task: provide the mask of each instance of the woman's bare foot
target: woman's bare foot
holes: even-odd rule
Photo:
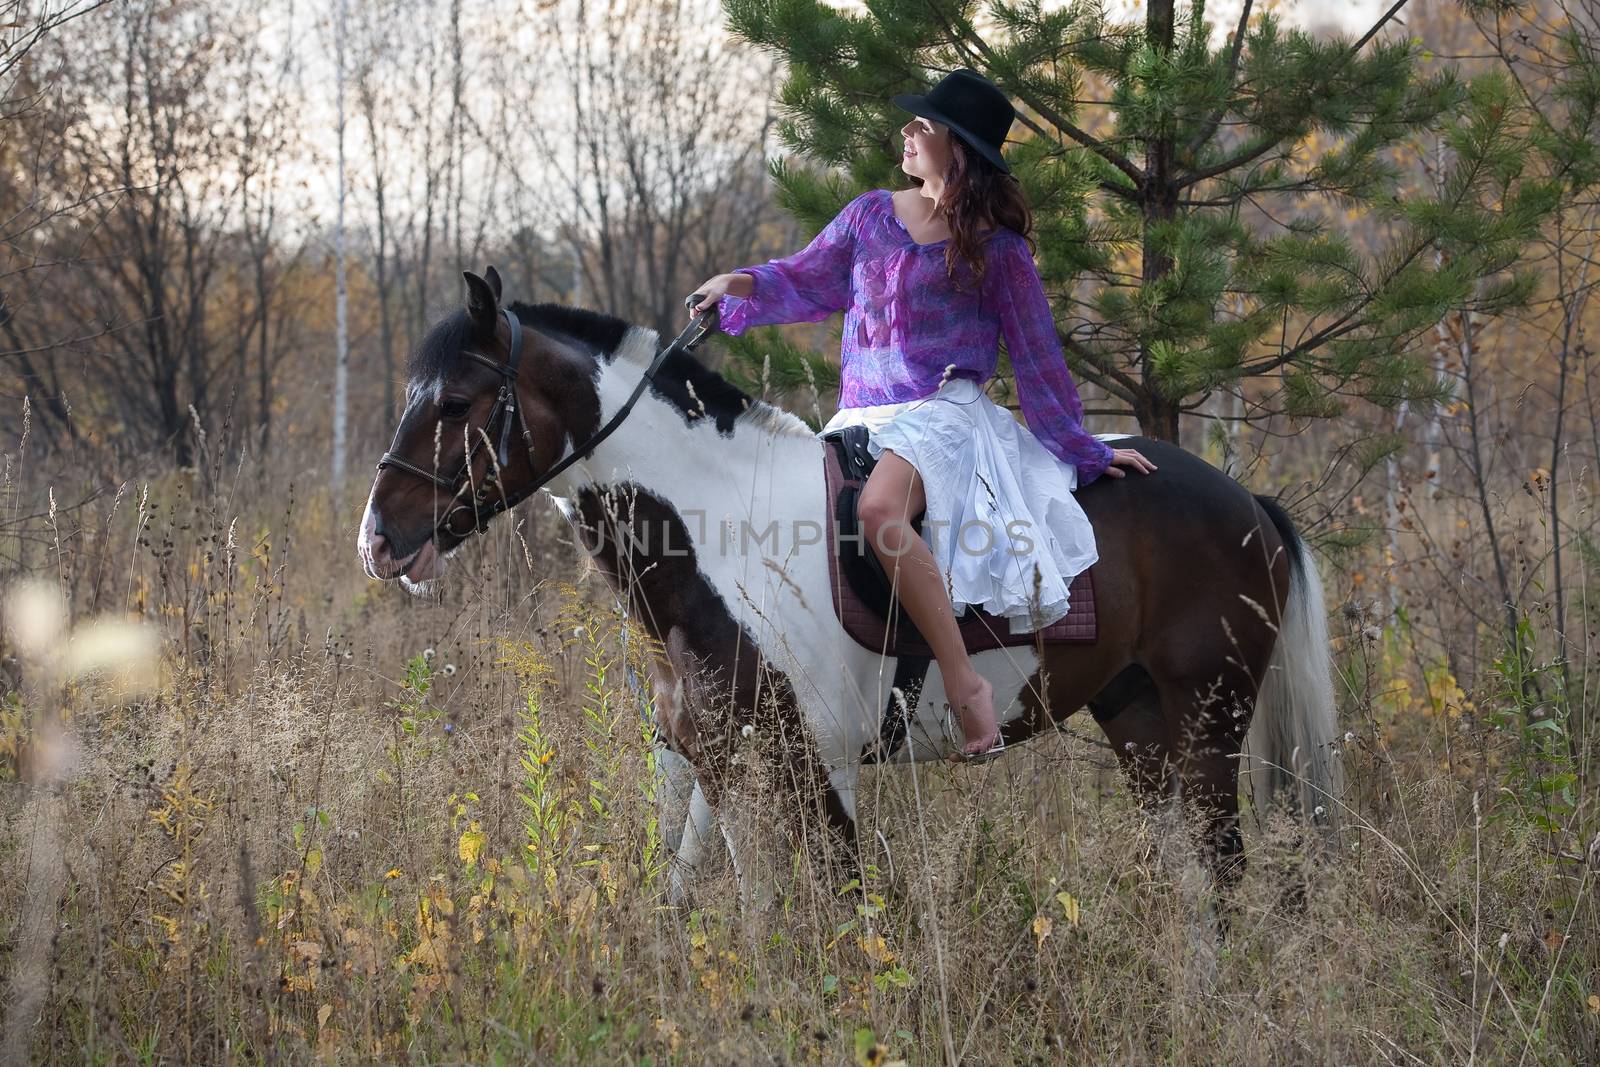
[[[959,718],[965,742],[959,752],[951,755],[951,762],[960,762],[962,757],[980,755],[994,747],[1000,739],[1000,732],[993,706],[992,684],[974,671],[973,680],[963,691],[950,691],[948,694]]]

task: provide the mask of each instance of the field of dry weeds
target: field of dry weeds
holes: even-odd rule
[[[1226,935],[1214,937],[1207,886],[1175,835],[1139,815],[1088,719],[983,768],[868,770],[862,797],[863,878],[847,882],[797,853],[792,884],[772,913],[742,914],[728,870],[708,871],[687,911],[665,906],[666,851],[636,665],[645,648],[539,502],[461,553],[441,594],[423,601],[365,580],[353,556],[354,503],[218,462],[87,499],[8,471],[6,549],[15,576],[8,586],[0,840],[0,973],[6,974],[5,1058],[60,1062],[705,1063],[1594,1063],[1600,1054],[1600,861],[1591,762],[1571,726],[1595,710],[1593,605],[1564,674],[1549,655],[1550,619],[1536,607],[1522,616],[1522,652],[1500,652],[1492,597],[1464,611],[1459,574],[1486,566],[1466,533],[1396,560],[1388,544],[1325,544],[1323,563],[1336,648],[1348,791],[1343,831],[1328,855],[1305,857],[1285,825],[1249,826],[1249,868]],[[1514,566],[1538,568],[1538,480],[1503,504]],[[1407,500],[1415,530],[1454,531],[1465,503]]]

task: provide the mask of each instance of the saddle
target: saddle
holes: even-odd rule
[[[836,615],[847,633],[862,646],[888,656],[926,660],[933,655],[929,645],[892,596],[890,579],[861,531],[857,512],[861,491],[876,462],[868,452],[869,432],[865,426],[851,426],[827,435],[824,453],[826,491],[830,512],[827,524],[830,578]],[[1075,576],[1069,586],[1069,614],[1040,632],[1011,634],[1008,620],[970,608],[958,621],[968,652],[1042,643],[1094,643],[1098,637],[1091,567]],[[920,531],[921,517],[912,524]]]

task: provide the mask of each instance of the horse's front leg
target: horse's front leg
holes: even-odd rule
[[[781,749],[777,754],[783,765],[767,764],[774,773],[763,783],[746,776],[729,791],[718,818],[738,881],[743,906],[760,911],[780,899],[796,855],[806,857],[818,877],[831,890],[860,875],[855,816],[859,763],[830,770],[821,764],[814,751],[799,755]]]
[[[692,764],[682,755],[664,743],[657,743],[653,751],[657,773],[656,790],[657,821],[667,850],[674,855],[680,853],[692,796],[696,783]]]
[[[692,892],[696,877],[705,862],[714,859],[713,849],[726,846],[744,907],[762,909],[775,899],[777,874],[772,861],[778,851],[770,837],[769,814],[774,808],[769,798],[759,796],[750,781],[731,782],[726,770],[711,778],[702,778],[687,760],[677,757],[688,773],[683,788],[687,794],[681,828],[667,838],[673,853],[669,877],[668,902],[678,907],[686,904]]]
[[[668,902],[675,906],[682,906],[687,902],[697,870],[708,857],[707,848],[715,846],[717,837],[713,830],[716,815],[698,781],[693,781],[691,772],[688,801],[683,825],[675,835],[679,842],[673,850],[669,873]]]
[[[767,909],[779,898],[781,872],[778,863],[782,850],[782,800],[771,795],[772,782],[761,782],[760,776],[749,773],[752,768],[746,766],[737,768],[745,773],[726,775],[718,801],[718,822],[737,882],[742,908],[758,912]]]
[[[697,733],[688,706],[685,682],[668,658],[655,663],[652,673],[656,733],[662,740],[655,748],[658,776],[658,825],[663,828],[664,841],[671,856],[668,891],[668,902],[677,907],[687,902],[696,873],[709,856],[706,848],[716,848],[713,826],[716,815],[692,763],[683,753],[696,751]],[[681,638],[669,637],[667,649],[677,651],[680,661],[692,666],[683,653]]]
[[[673,736],[694,762],[698,798],[685,827],[701,835],[714,817],[728,850],[744,907],[762,910],[779,898],[794,848],[806,848],[810,855],[838,856],[843,850],[845,869],[854,871],[854,794],[857,769],[835,770],[821,757],[815,723],[808,725],[788,677],[759,656],[730,654],[720,658],[729,667],[709,669],[676,632],[664,643],[676,681],[670,707]],[[690,862],[699,858],[687,840],[683,847]],[[830,743],[837,758],[848,749]]]

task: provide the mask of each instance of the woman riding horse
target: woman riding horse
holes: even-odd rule
[[[877,423],[884,481],[868,520],[889,552],[903,548],[920,566],[899,567],[903,598],[949,614],[949,594],[929,595],[928,575],[940,564],[918,537],[895,537],[890,528],[926,509],[1004,523],[1006,516],[1029,519],[1035,541],[1025,608],[1010,613],[1014,628],[1065,610],[1064,582],[1088,557],[1100,608],[1095,641],[1033,645],[977,653],[951,648],[945,623],[921,627],[927,636],[943,632],[939,668],[908,696],[895,763],[949,757],[952,749],[983,750],[995,730],[984,700],[990,691],[1007,744],[1054,731],[1070,715],[1089,707],[1141,797],[1193,804],[1205,849],[1225,880],[1236,876],[1242,856],[1238,778],[1246,768],[1259,807],[1284,794],[1304,814],[1335,811],[1337,733],[1322,588],[1314,560],[1284,509],[1169,442],[1130,437],[1114,449],[1082,431],[1079,409],[1021,233],[1028,228],[1020,205],[968,171],[960,184],[945,181],[939,150],[947,131],[931,124],[910,132],[909,172],[937,195],[938,217],[915,196],[876,190],[852,201],[813,247],[828,250],[804,285],[782,290],[786,260],[737,273],[719,297],[734,330],[769,315],[823,318],[828,309],[850,305],[846,319],[846,418]],[[677,895],[719,827],[748,895],[769,882],[751,864],[775,862],[750,820],[776,815],[766,804],[737,802],[740,738],[775,736],[763,750],[846,846],[855,840],[855,797],[861,766],[878,747],[897,662],[848,636],[834,610],[830,555],[804,529],[819,530],[829,513],[823,445],[799,419],[748,396],[653,331],[583,308],[503,302],[499,276],[467,274],[466,306],[435,323],[410,360],[407,404],[369,494],[357,549],[372,577],[424,588],[465,541],[499,514],[544,489],[567,516],[581,544],[659,649],[653,706],[669,786],[661,792],[687,799],[681,831],[668,830]],[[956,559],[943,549],[955,601],[1019,607],[1012,558]],[[1035,439],[984,400],[978,385],[994,371],[996,332],[1003,330]],[[948,141],[953,159],[970,149],[993,164],[1005,126],[970,115],[964,142]],[[997,224],[981,243],[966,202],[974,188]],[[946,738],[947,706],[962,708],[963,744]],[[709,531],[759,532],[732,550]],[[1123,465],[1144,471],[1137,487],[1117,480]],[[931,338],[957,339],[934,354],[919,346]]]
[[[1037,632],[1067,614],[1070,580],[1098,559],[1093,528],[1071,492],[1101,475],[1155,469],[1135,448],[1114,448],[1084,430],[1080,403],[1030,249],[1031,212],[1000,151],[1016,112],[1002,91],[967,67],[946,76],[928,95],[897,95],[895,104],[916,116],[900,129],[905,145],[900,167],[917,187],[896,192],[875,189],[852,200],[806,248],[792,256],[713,277],[699,287],[697,312],[717,304],[722,331],[737,336],[752,326],[817,320],[846,309],[840,376],[840,409],[823,434],[854,424],[870,427],[876,465],[858,503],[864,534],[893,581],[898,599],[933,650],[967,742],[951,758],[989,759],[1003,748],[989,683],[973,668],[955,617],[969,605],[1011,620],[1013,632]],[[1024,417],[1037,437],[989,399],[982,385],[997,369],[996,339],[1004,334]],[[980,526],[983,551],[970,551],[963,531]],[[926,511],[922,538],[910,525]]]

